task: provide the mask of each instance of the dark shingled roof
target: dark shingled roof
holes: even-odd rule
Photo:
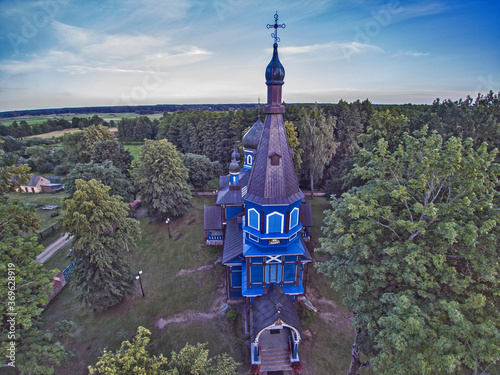
[[[259,332],[273,324],[279,319],[283,322],[297,329],[302,334],[300,323],[297,313],[290,296],[283,293],[283,289],[272,284],[267,290],[266,294],[262,296],[256,297],[251,306],[253,323],[252,325],[251,341],[254,341],[256,336]]]
[[[239,228],[238,219],[241,215],[237,215],[237,216],[227,221],[226,226],[223,251],[222,264],[224,264],[243,254],[243,230]]]
[[[204,230],[219,230],[223,228],[222,223],[222,207],[218,206],[204,206]]]
[[[301,235],[300,240],[301,242],[305,251],[305,254],[302,255],[302,257],[310,261],[312,261],[312,257],[308,248],[307,245]]]
[[[303,227],[313,227],[314,225],[313,223],[312,208],[311,204],[305,203],[307,204],[302,203],[300,209],[300,223],[301,223]]]
[[[262,132],[264,125],[260,119],[260,116],[250,129],[243,137],[242,141],[243,145],[244,148],[251,149],[257,149],[260,141]]]
[[[304,195],[300,189],[294,167],[289,145],[287,139],[283,121],[283,116],[280,114],[271,114],[266,116],[264,127],[259,146],[251,173],[248,185],[248,191],[244,199],[259,204],[290,204],[302,199]],[[271,160],[270,156],[274,153],[280,155],[279,165],[271,165]]]
[[[244,200],[242,197],[242,190],[231,190],[229,187],[229,176],[221,176],[220,181],[220,189],[217,197],[216,204],[243,204]],[[240,169],[239,178],[239,185],[243,188],[248,183],[248,179],[250,174],[242,169]],[[225,178],[222,177],[227,177],[227,179]]]

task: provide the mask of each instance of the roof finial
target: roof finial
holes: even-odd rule
[[[261,109],[260,102],[260,97],[258,97],[258,118],[260,121],[260,107]]]
[[[280,43],[280,39],[277,35],[277,29],[280,28],[284,29],[287,26],[283,23],[284,24],[278,24],[278,19],[279,17],[277,11],[276,12],[274,16],[275,21],[274,25],[268,24],[266,25],[267,29],[274,28],[275,31],[271,34],[272,38],[274,38],[276,45],[279,41]]]

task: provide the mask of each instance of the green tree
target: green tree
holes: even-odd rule
[[[294,166],[296,173],[300,170],[302,163],[302,158],[301,156],[304,151],[300,146],[300,143],[298,138],[298,134],[297,127],[290,121],[285,121],[284,123],[288,141],[290,148],[294,151],[293,156]]]
[[[67,154],[71,156],[74,162],[87,163],[91,161],[92,153],[97,142],[112,140],[114,139],[114,135],[110,132],[108,127],[101,125],[94,125],[87,127],[81,132],[76,132],[68,133],[63,136],[63,141],[64,145],[67,150]]]
[[[25,207],[20,201],[10,201],[4,194],[9,191],[13,191],[22,183],[26,183],[29,178],[29,168],[26,164],[18,167],[11,166],[0,168],[0,297],[3,302],[0,306],[0,313],[3,318],[0,328],[2,339],[0,348],[4,354],[2,363],[12,363],[12,359],[4,356],[8,353],[9,342],[15,342],[15,365],[22,374],[53,374],[53,365],[58,365],[66,358],[68,353],[50,332],[41,330],[42,322],[41,314],[48,301],[48,297],[51,291],[51,281],[57,270],[48,271],[41,263],[36,262],[36,256],[43,251],[43,246],[39,245],[36,236],[35,231],[39,229],[39,220],[32,207]],[[16,327],[13,332],[10,327]]]
[[[110,160],[114,166],[120,170],[125,176],[130,177],[130,171],[133,157],[128,150],[125,149],[122,143],[121,143],[116,140],[109,140],[107,141],[100,141],[95,144],[94,149],[91,156],[91,161],[95,163],[103,163],[107,160]]]
[[[170,361],[160,353],[159,357],[152,354],[146,348],[149,342],[150,331],[143,327],[139,327],[135,338],[131,341],[123,341],[119,350],[115,353],[105,350],[103,355],[99,359],[95,366],[89,366],[89,373],[92,375],[96,374],[115,375],[144,374],[142,375],[237,375],[236,369],[239,364],[226,354],[219,355],[214,358],[209,358],[206,344],[191,345],[187,344],[179,353],[172,352],[172,357]]]
[[[134,180],[138,189],[140,189],[138,194],[143,204],[148,210],[148,216],[152,221],[156,221],[170,217],[176,217],[184,215],[190,208],[192,196],[188,185],[186,181],[188,177],[188,170],[183,164],[181,155],[174,145],[164,139],[157,141],[147,140],[141,148],[138,165],[133,171]]]
[[[121,196],[124,200],[129,202],[133,200],[134,196],[134,189],[130,179],[114,166],[110,160],[106,160],[103,164],[98,164],[93,162],[85,164],[76,164],[74,168],[70,172],[65,179],[66,185],[65,184],[66,190],[71,197],[76,189],[76,180],[81,179],[87,181],[94,179],[99,181],[110,188],[109,194]]]
[[[414,136],[404,134],[404,143],[390,153],[388,142],[382,139],[373,150],[361,150],[368,163],[355,167],[355,174],[367,181],[362,187],[353,189],[332,201],[333,209],[326,212],[324,236],[321,240],[321,250],[330,254],[332,259],[319,266],[320,271],[334,277],[333,285],[344,291],[344,301],[353,313],[357,336],[353,349],[352,374],[359,368],[359,349],[369,356],[371,361],[381,374],[436,374],[461,373],[467,368],[476,374],[500,359],[500,286],[499,282],[500,264],[498,191],[500,166],[494,162],[497,151],[489,153],[484,143],[475,151],[472,139],[464,141],[452,137],[445,143],[438,134],[428,135],[426,127]]]
[[[110,187],[104,185],[100,182],[93,179],[87,182],[82,180],[76,180],[76,190],[71,199],[66,200],[63,204],[65,212],[62,219],[62,224],[65,230],[73,235],[74,256],[77,260],[72,284],[79,292],[81,301],[95,309],[105,309],[122,301],[133,290],[134,279],[128,263],[124,257],[124,251],[133,250],[140,235],[139,222],[129,217],[126,205],[118,195],[109,196]]]
[[[310,179],[311,199],[314,197],[314,183],[323,177],[324,168],[331,160],[336,151],[338,144],[334,138],[335,119],[330,116],[326,116],[321,108],[317,104],[311,108],[302,107],[300,111],[299,130],[300,134],[299,139],[303,152],[303,168],[304,174]]]
[[[207,157],[203,155],[199,155],[188,153],[184,155],[183,154],[182,159],[184,164],[188,170],[188,181],[196,190],[205,188],[208,182],[216,176],[214,171],[218,170],[218,162],[217,166]]]

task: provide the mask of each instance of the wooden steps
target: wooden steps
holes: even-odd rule
[[[261,349],[260,356],[261,361],[261,365],[260,372],[277,371],[285,371],[290,370],[290,358],[289,354],[288,349]]]

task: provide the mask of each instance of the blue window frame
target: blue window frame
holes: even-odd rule
[[[282,214],[277,212],[273,212],[267,216],[267,233],[283,233],[284,229],[283,228],[284,215]]]
[[[241,271],[239,272],[232,272],[231,275],[231,286],[234,288],[241,288],[242,286],[242,275]]]
[[[297,265],[295,264],[285,264],[284,267],[284,273],[283,280],[286,284],[287,283],[295,282],[297,267]]]
[[[299,224],[299,210],[296,206],[290,213],[290,220],[289,227],[290,229],[293,228]]]
[[[282,279],[282,265],[280,264],[269,264],[267,265],[266,266],[266,283],[281,283]]]
[[[250,268],[250,278],[251,284],[262,284],[264,280],[264,266],[262,265],[252,265]]]
[[[254,229],[259,230],[260,230],[260,216],[257,210],[253,208],[250,208],[248,211],[248,226]]]

